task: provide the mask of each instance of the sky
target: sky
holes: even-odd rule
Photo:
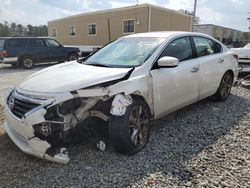
[[[127,6],[134,5],[138,2],[135,0],[0,0],[0,22],[3,23],[4,21],[20,23],[24,25],[30,24],[35,25],[47,24],[47,21],[72,15],[86,12],[102,10]],[[250,16],[250,0],[197,0],[197,16],[199,16],[201,20],[200,24],[214,24],[232,28],[243,31],[247,31],[250,24],[246,19]],[[139,0],[139,4],[148,3],[176,10],[184,9],[191,11],[193,10],[194,0]]]

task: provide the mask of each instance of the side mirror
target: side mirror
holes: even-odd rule
[[[168,56],[163,56],[165,57],[161,57],[158,61],[158,63],[157,61],[159,67],[175,67],[179,65],[179,60],[177,58]]]

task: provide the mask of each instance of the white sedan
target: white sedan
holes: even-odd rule
[[[210,36],[198,33],[182,32],[154,32],[148,33],[136,34],[120,38],[109,44],[87,58],[53,66],[42,70],[30,76],[9,94],[6,100],[5,109],[7,122],[5,124],[6,131],[15,144],[23,151],[29,154],[57,162],[66,163],[70,160],[65,149],[60,144],[71,140],[75,133],[82,133],[79,135],[92,140],[98,140],[99,134],[96,130],[102,126],[107,128],[110,143],[116,151],[126,154],[132,154],[142,149],[148,142],[150,126],[150,120],[159,118],[188,105],[213,95],[216,100],[223,101],[227,99],[230,94],[231,88],[238,75],[238,68],[237,57],[222,44]],[[104,142],[100,142],[98,147],[105,148]]]
[[[250,43],[249,43],[242,48],[231,48],[232,52],[233,51],[238,55],[239,59],[239,63],[250,64]]]

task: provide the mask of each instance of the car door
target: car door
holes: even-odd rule
[[[160,56],[160,58],[166,56],[170,56],[178,58],[180,62],[177,67],[169,68],[157,67],[151,70],[150,73],[152,76],[153,84],[154,106],[155,117],[157,118],[176,110],[182,107],[192,103],[198,101],[199,97],[200,78],[199,71],[199,62],[193,60],[193,51],[191,46],[191,42],[189,37],[181,37],[171,42],[164,50]]]
[[[47,48],[49,61],[61,61],[65,60],[65,58],[66,56],[64,47],[58,42],[56,40],[48,38],[49,39],[45,39],[45,43]]]
[[[198,57],[193,60],[199,62],[200,66],[201,82],[200,95],[200,99],[202,99],[212,95],[213,94],[217,91],[222,75],[225,69],[224,63],[225,60],[224,55],[222,52],[222,48],[219,44],[212,40],[208,38],[198,36],[194,36],[193,39],[194,45],[196,50],[197,56]]]
[[[46,62],[48,59],[47,55],[47,51],[45,47],[44,39],[40,38],[33,38],[29,39],[27,50],[35,57],[37,62],[39,63],[40,62]]]

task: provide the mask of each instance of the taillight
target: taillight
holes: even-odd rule
[[[233,54],[233,55],[238,62],[239,59],[237,54]]]
[[[3,50],[1,55],[3,56],[1,57],[7,57],[8,55],[8,54],[6,50]]]

